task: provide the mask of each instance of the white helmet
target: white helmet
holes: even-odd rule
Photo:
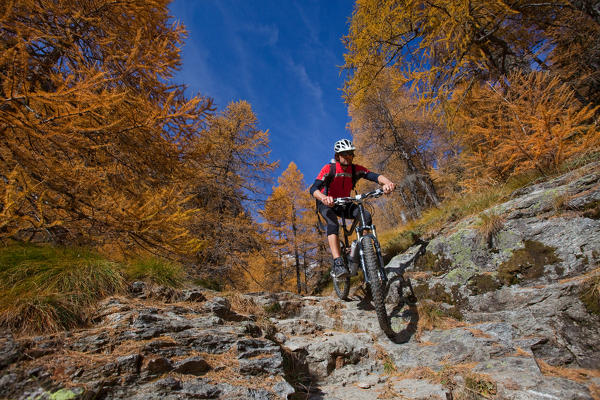
[[[350,140],[346,139],[342,139],[335,142],[334,147],[334,151],[336,154],[341,152],[348,151],[354,151],[355,149],[354,145],[353,144]]]

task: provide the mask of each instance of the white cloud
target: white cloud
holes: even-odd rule
[[[299,3],[295,1],[294,6],[308,34],[307,41],[310,45],[306,47],[305,51],[312,53],[312,56],[327,60],[331,63],[335,63],[336,55],[327,45],[323,44],[319,38],[320,23],[318,19],[319,2],[313,3],[311,7],[307,8],[305,2]],[[310,10],[318,15],[307,16],[306,9]]]
[[[299,83],[301,87],[305,89],[307,93],[311,96],[314,101],[315,108],[316,108],[321,116],[326,115],[323,100],[323,92],[319,84],[312,80],[309,76],[304,65],[295,63],[293,59],[289,56],[284,58],[289,70],[291,71]]]
[[[248,33],[255,37],[253,39],[260,43],[267,46],[275,46],[279,39],[279,30],[276,26],[272,25],[252,24],[245,24],[241,26],[240,31]]]

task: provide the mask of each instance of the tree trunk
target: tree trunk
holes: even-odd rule
[[[304,281],[304,293],[307,294],[308,294],[308,288],[307,269],[307,261],[306,252],[304,252],[303,255],[303,263]]]
[[[301,294],[301,281],[300,268],[299,253],[297,239],[297,229],[296,222],[295,207],[292,207],[292,227],[294,244],[295,266],[296,270],[297,292],[299,294]]]

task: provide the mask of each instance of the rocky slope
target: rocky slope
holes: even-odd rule
[[[600,399],[600,308],[599,299],[600,264],[600,167],[596,164],[548,182],[521,190],[510,201],[447,227],[428,244],[426,254],[404,274],[410,278],[418,301],[412,303],[408,288],[399,291],[396,279],[386,299],[398,334],[391,339],[381,334],[368,298],[358,286],[347,303],[331,297],[303,297],[288,293],[221,294],[201,289],[178,291],[147,287],[141,282],[131,286],[131,296],[105,299],[94,312],[89,329],[32,337],[15,337],[7,332],[0,333],[0,398],[15,399],[219,398],[244,399]],[[395,257],[387,266],[392,279],[416,250],[412,248],[406,255]]]

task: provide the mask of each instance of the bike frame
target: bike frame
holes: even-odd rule
[[[363,271],[363,275],[366,282],[370,284],[370,281],[366,269],[366,265],[364,257],[363,244],[364,237],[371,237],[375,246],[377,257],[379,261],[378,270],[382,281],[385,285],[388,281],[388,279],[384,267],[382,252],[376,233],[376,229],[373,224],[369,225],[366,224],[365,217],[364,200],[362,199],[351,198],[349,202],[357,204],[359,211],[360,222],[356,217],[354,220],[349,230],[346,225],[346,219],[344,215],[341,215],[344,234],[344,244],[346,249],[350,249],[349,238],[355,230],[356,231],[357,237],[357,243],[359,250],[361,267]],[[349,203],[343,206],[348,207]],[[364,231],[370,231],[365,234]],[[357,225],[361,222],[360,226]]]

